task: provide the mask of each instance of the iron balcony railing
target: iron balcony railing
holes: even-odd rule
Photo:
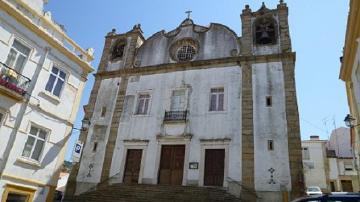
[[[22,75],[15,70],[9,67],[5,64],[0,62],[0,86],[2,86],[23,96],[24,96],[27,91],[29,85],[31,80],[28,78]]]
[[[187,119],[188,111],[167,111],[165,112],[164,121],[185,121]]]

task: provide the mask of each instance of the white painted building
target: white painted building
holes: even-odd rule
[[[243,33],[242,37],[238,37],[234,31],[222,24],[213,23],[207,27],[194,24],[193,20],[187,18],[175,29],[169,32],[161,31],[145,39],[138,24],[127,33],[119,34],[114,30],[107,35],[101,62],[89,103],[85,108],[86,117],[92,121],[89,130],[81,133],[80,141],[85,144],[79,165],[75,165],[67,187],[66,195],[68,200],[77,200],[72,197],[85,192],[102,182],[153,184],[205,186],[215,186],[228,188],[250,201],[281,201],[288,197],[294,198],[302,194],[303,188],[301,172],[302,168],[294,73],[295,54],[291,49],[287,19],[287,6],[282,1],[276,9],[268,9],[264,5],[254,13],[247,5],[242,13]],[[259,199],[245,197],[246,190],[250,190],[251,197],[258,195]]]
[[[337,192],[341,191],[354,192],[359,192],[359,180],[351,149],[349,129],[341,127],[332,131],[329,142],[328,140],[320,140],[318,136],[311,136],[310,140],[306,140],[302,141],[303,160],[304,168],[305,184],[307,187],[314,186],[318,186],[325,192]]]
[[[306,140],[302,141],[302,149],[303,153],[302,154],[303,158],[304,170],[305,184],[307,187],[314,186],[319,186],[323,191],[327,191],[329,188],[327,179],[329,174],[329,170],[328,161],[326,155],[326,146],[327,140],[320,140],[318,136],[311,136],[310,140]]]
[[[22,201],[27,202],[34,201],[39,202],[52,201],[52,196],[56,187],[61,166],[63,162],[68,140],[71,133],[79,105],[87,75],[93,70],[90,64],[93,58],[92,49],[84,50],[68,37],[62,27],[55,23],[51,18],[51,12],[44,12],[43,7],[47,0],[0,0],[0,7],[0,197],[1,201]]]

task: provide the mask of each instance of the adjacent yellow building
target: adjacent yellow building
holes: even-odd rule
[[[360,157],[360,128],[356,125],[360,124],[360,62],[360,45],[359,47],[360,39],[360,1],[356,0],[350,0],[350,9],[348,17],[347,27],[345,41],[343,56],[341,59],[342,62],[340,72],[340,79],[345,82],[349,106],[351,115],[356,121],[351,129],[351,138],[352,146],[354,153],[357,165],[357,169],[359,173]]]

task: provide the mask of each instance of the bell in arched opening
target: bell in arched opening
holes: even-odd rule
[[[276,42],[276,28],[275,30],[276,25],[275,21],[273,18],[269,17],[263,17],[258,19],[257,19],[255,23],[255,40],[256,44],[261,45],[266,45],[275,44]]]

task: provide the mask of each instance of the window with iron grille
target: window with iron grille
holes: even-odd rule
[[[65,83],[66,73],[62,71],[58,68],[57,67],[53,67],[50,74],[48,81],[46,85],[45,90],[49,92],[58,97],[60,97],[60,94],[64,84]]]
[[[15,69],[18,72],[20,72],[25,64],[27,58],[28,58],[30,51],[30,49],[19,42],[20,41],[15,40],[14,41],[11,48],[6,60],[5,64],[11,68]]]
[[[28,137],[23,150],[22,155],[24,157],[34,160],[39,161],[41,153],[42,153],[44,147],[47,134],[47,133],[45,130],[38,128],[34,126],[31,126],[30,133],[29,131]]]
[[[191,61],[194,57],[196,53],[196,51],[194,47],[190,45],[185,45],[181,47],[177,50],[177,57],[178,61],[182,62],[185,61]]]
[[[140,94],[138,98],[136,113],[137,114],[147,114],[148,112],[149,105],[150,101],[150,95],[148,94]]]
[[[224,111],[224,88],[212,88],[210,92],[210,111]]]

